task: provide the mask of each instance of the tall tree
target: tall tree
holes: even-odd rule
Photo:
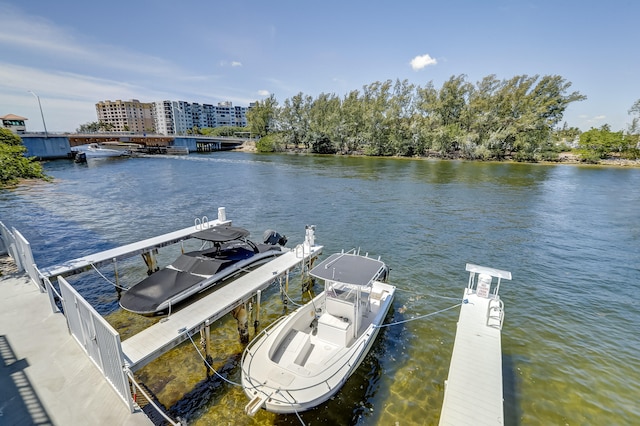
[[[277,123],[275,119],[278,104],[274,94],[272,94],[262,101],[258,101],[252,108],[247,111],[247,121],[250,132],[261,137],[266,136],[271,131],[277,130]]]
[[[632,135],[638,135],[640,132],[640,99],[638,99],[631,107],[628,112],[632,117],[632,122],[629,126],[628,133]]]

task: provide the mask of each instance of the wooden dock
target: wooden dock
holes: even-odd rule
[[[297,265],[321,254],[322,246],[310,246],[305,243],[246,274],[227,285],[221,287],[205,297],[168,316],[165,320],[159,322],[122,342],[122,347],[128,368],[134,372],[189,338],[190,335],[198,331],[202,325],[206,323],[210,324],[231,311],[236,307],[248,301],[258,290],[262,290],[272,284],[277,277],[287,272]]]
[[[469,285],[465,290],[458,323],[448,378],[445,383],[445,395],[439,425],[468,425],[504,425],[501,338],[501,330],[504,311],[498,293],[501,278],[511,279],[510,272],[467,264],[467,271],[471,272]],[[499,279],[491,292],[491,279],[488,285],[483,285],[481,277],[475,284],[475,273]]]

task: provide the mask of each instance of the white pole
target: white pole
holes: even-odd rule
[[[28,92],[35,96],[38,102],[39,107],[43,124],[45,136],[45,138],[48,138],[48,135],[45,121],[43,113],[39,96],[32,91],[30,91]]]

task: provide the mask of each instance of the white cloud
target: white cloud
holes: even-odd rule
[[[270,92],[267,90],[259,90],[258,93],[258,95],[263,96],[265,97],[270,95]]]
[[[420,70],[428,66],[437,64],[437,59],[433,58],[428,54],[423,55],[414,57],[410,63],[413,70],[416,71]]]
[[[231,64],[232,67],[242,67],[242,63],[238,61],[232,61]]]

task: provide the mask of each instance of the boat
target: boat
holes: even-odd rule
[[[263,243],[255,243],[248,239],[249,231],[243,228],[226,225],[196,231],[188,237],[203,241],[203,249],[182,254],[168,266],[153,273],[121,294],[119,304],[124,310],[145,315],[154,315],[166,312],[170,313],[173,306],[234,276],[266,262],[286,252],[287,238],[274,231],[268,229],[263,236]]]
[[[349,252],[335,253],[316,266],[309,272],[312,277],[324,281],[324,290],[309,302],[288,315],[281,318],[264,330],[249,343],[242,356],[241,377],[243,389],[250,401],[245,408],[245,414],[253,415],[262,408],[275,413],[296,413],[308,410],[326,401],[336,394],[360,364],[370,349],[389,310],[395,294],[395,286],[386,283],[389,269],[384,262],[350,250]]]
[[[116,149],[96,143],[86,144],[88,145],[77,146],[77,152],[85,154],[86,158],[99,158],[116,157],[127,156],[131,154],[131,151],[127,150],[120,149]]]
[[[73,158],[75,163],[86,163],[87,161],[86,153],[78,151],[74,151],[73,154]]]

